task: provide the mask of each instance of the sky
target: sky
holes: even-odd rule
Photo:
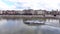
[[[56,10],[58,10],[56,9],[60,10],[60,0],[0,0],[0,10],[19,10],[28,9],[32,9],[39,10],[37,9],[48,10],[53,10],[51,9]]]

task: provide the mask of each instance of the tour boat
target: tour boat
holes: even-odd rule
[[[34,20],[28,20],[23,22],[26,24],[31,25],[44,25],[46,23],[44,21]]]

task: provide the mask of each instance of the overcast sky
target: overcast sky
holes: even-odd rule
[[[0,9],[5,9],[3,10],[10,9],[8,10],[15,9],[15,10],[18,9],[41,9],[50,10],[55,9],[53,10],[59,9],[60,11],[60,0],[0,0]]]

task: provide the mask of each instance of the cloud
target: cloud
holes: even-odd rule
[[[7,4],[0,0],[0,10],[5,10],[14,9],[16,7],[14,5],[10,6],[7,5]]]
[[[30,9],[28,8],[37,9],[43,9],[50,10],[55,9],[53,10],[60,9],[60,0],[3,0],[11,3],[9,4],[8,4],[5,2],[0,2],[0,3],[4,3],[2,4],[6,6],[6,8],[13,9]],[[3,8],[2,6],[1,8]],[[9,7],[9,5],[10,5],[10,6]]]

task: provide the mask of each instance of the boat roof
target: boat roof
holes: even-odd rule
[[[28,20],[24,22],[36,23],[44,23],[44,21],[34,20]]]

